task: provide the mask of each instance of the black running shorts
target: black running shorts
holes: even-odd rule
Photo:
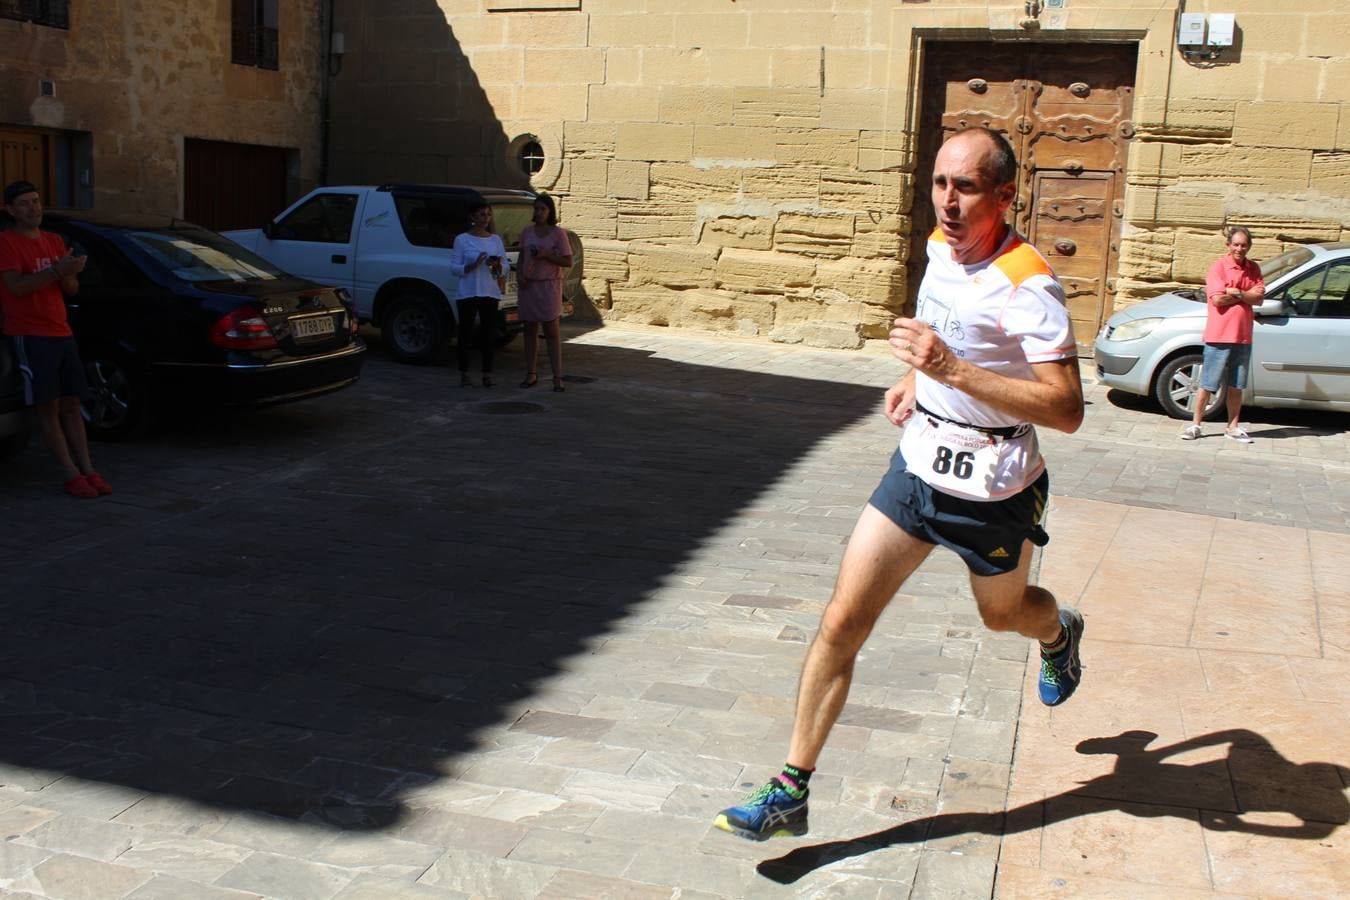
[[[23,336],[11,336],[16,364],[23,376],[26,402],[30,405],[40,405],[65,396],[87,400],[88,388],[75,337]]]
[[[961,498],[936,490],[909,471],[901,451],[897,448],[892,458],[890,468],[868,502],[910,535],[926,542],[950,548],[963,559],[972,573],[981,576],[991,576],[1014,571],[1019,564],[1023,541],[1029,539],[1037,546],[1044,546],[1049,540],[1041,525],[1048,497],[1049,477],[1046,471],[1023,491],[1007,499],[994,501],[978,501]]]

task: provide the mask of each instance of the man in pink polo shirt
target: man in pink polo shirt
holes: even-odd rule
[[[1201,419],[1212,395],[1226,382],[1228,421],[1225,434],[1229,439],[1250,444],[1252,439],[1239,423],[1242,398],[1249,372],[1254,317],[1253,307],[1260,305],[1264,297],[1265,286],[1259,267],[1246,257],[1253,243],[1248,229],[1238,226],[1230,231],[1227,242],[1227,252],[1210,267],[1206,281],[1208,315],[1203,337],[1205,343],[1200,387],[1196,399],[1192,423],[1182,433],[1183,440],[1193,440],[1201,436]]]

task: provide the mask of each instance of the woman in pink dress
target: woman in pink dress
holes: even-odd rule
[[[562,291],[564,271],[572,265],[571,247],[566,231],[558,226],[555,202],[548,194],[539,194],[534,203],[532,225],[525,228],[521,236],[518,268],[518,312],[525,329],[524,336],[526,376],[520,387],[527,388],[537,385],[538,332],[541,323],[547,343],[552,372],[553,392],[563,392],[559,320],[562,310]]]

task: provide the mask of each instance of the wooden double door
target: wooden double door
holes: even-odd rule
[[[1128,140],[1133,136],[1131,113],[1137,49],[1135,44],[931,42],[925,48],[914,211],[914,242],[909,262],[910,292],[914,298],[926,259],[924,242],[936,223],[929,193],[932,165],[944,138],[963,127],[982,125],[1006,134],[1015,151],[1020,165],[1017,197],[1013,205],[1014,225],[1047,258],[1062,281],[1079,346],[1087,349],[1114,306]]]
[[[50,136],[40,132],[17,129],[7,129],[0,125],[0,186],[19,180],[27,180],[37,186],[44,202],[49,205],[54,205],[52,173],[53,167],[53,150]]]

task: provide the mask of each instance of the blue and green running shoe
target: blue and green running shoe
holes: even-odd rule
[[[1081,679],[1082,668],[1079,651],[1084,628],[1083,616],[1073,608],[1060,609],[1060,620],[1067,630],[1068,644],[1058,653],[1050,655],[1042,651],[1042,665],[1039,683],[1039,697],[1045,705],[1056,706],[1070,698],[1075,691]]]
[[[761,841],[776,837],[798,836],[807,833],[808,827],[807,791],[803,791],[795,797],[776,776],[744,800],[742,804],[725,809],[716,818],[714,823],[717,828],[750,840]]]

